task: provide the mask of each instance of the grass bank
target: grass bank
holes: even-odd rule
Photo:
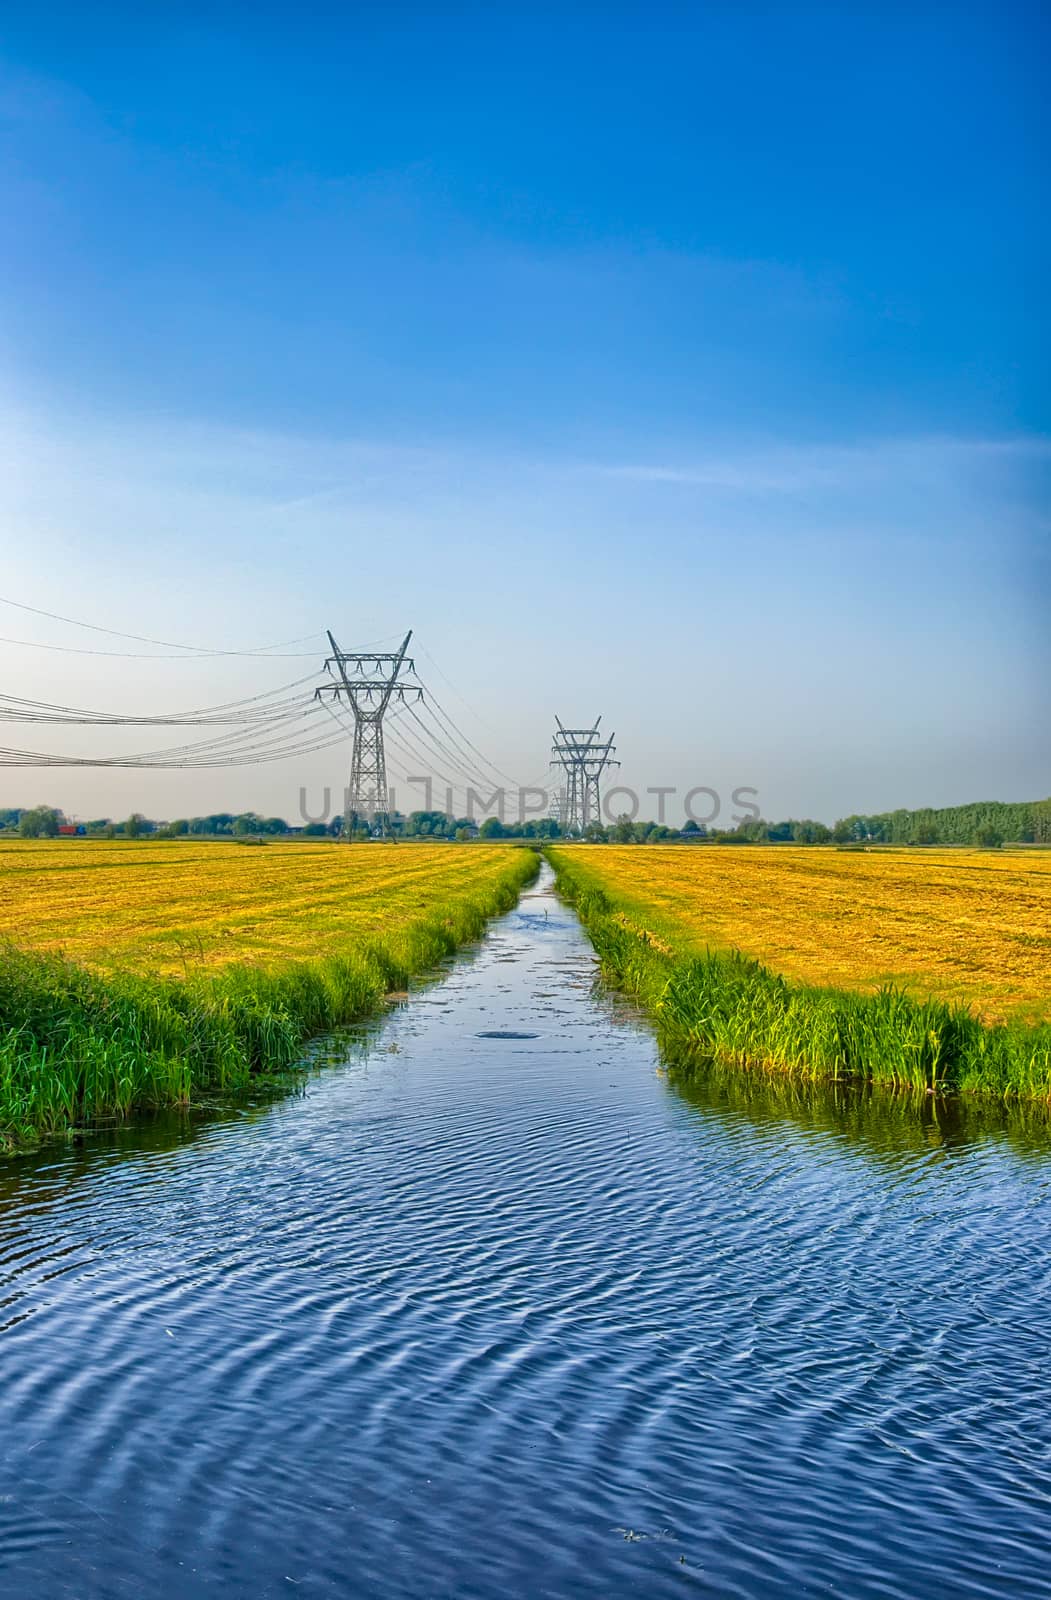
[[[482,934],[488,920],[513,906],[521,889],[536,876],[540,860],[532,850],[507,850],[507,859],[475,886],[460,886],[441,905],[407,918],[388,934],[346,940],[345,946],[310,958],[202,968],[182,977],[115,968],[99,971],[55,953],[28,950],[10,942],[0,947],[0,1149],[24,1146],[86,1124],[122,1117],[134,1109],[187,1104],[208,1093],[236,1091],[257,1074],[285,1070],[295,1062],[308,1038],[376,1011],[387,995]]]
[[[1051,1099],[1051,1024],[987,1024],[962,1004],[916,999],[890,986],[871,993],[793,982],[737,951],[684,951],[636,926],[577,857],[552,848],[548,853],[562,894],[573,903],[599,955],[606,978],[634,997],[653,1019],[663,1043],[675,1053],[709,1058],[732,1066],[761,1068],[812,1080],[846,1078],[940,1093],[993,1094],[1002,1097]]]

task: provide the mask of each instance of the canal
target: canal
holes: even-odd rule
[[[21,1597],[456,1597],[465,1600],[596,1596],[1033,1596],[1051,1593],[1051,1146],[1041,1125],[968,1120],[839,1089],[796,1089],[743,1075],[668,1079],[648,1026],[597,987],[591,946],[545,876],[469,955],[342,1046],[288,1097],[201,1117],[164,1117],[3,1165],[0,1181],[0,1592]]]

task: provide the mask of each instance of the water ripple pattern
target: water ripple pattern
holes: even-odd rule
[[[1051,1453],[1049,1328],[1051,1164],[1047,1148],[990,1137],[969,1141],[866,1139],[851,1125],[756,1110],[699,1083],[682,1092],[664,1078],[649,1029],[596,991],[593,958],[574,920],[543,883],[492,930],[485,944],[310,1076],[301,1094],[206,1120],[169,1119],[5,1166],[0,1179],[0,1591],[26,1600],[222,1596],[462,1597],[679,1596],[1025,1597],[1051,1594]]]

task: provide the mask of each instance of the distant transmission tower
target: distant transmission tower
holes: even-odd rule
[[[329,691],[335,699],[344,699],[354,714],[354,730],[350,779],[346,794],[342,838],[352,841],[355,818],[364,817],[384,835],[391,836],[390,809],[383,736],[383,717],[392,699],[403,701],[411,694],[420,700],[424,689],[398,681],[403,669],[410,674],[416,669],[406,653],[412,635],[410,629],[397,653],[349,652],[341,650],[330,631],[328,635],[333,654],[325,663],[326,670],[338,669],[339,679]],[[321,699],[327,690],[319,687],[314,694]]]
[[[561,768],[566,777],[564,802],[560,807],[560,822],[563,832],[585,831],[592,821],[601,822],[600,795],[601,777],[606,768],[621,765],[614,758],[613,734],[604,744],[599,733],[600,717],[591,729],[566,729],[556,716],[557,729],[552,748],[554,764]]]

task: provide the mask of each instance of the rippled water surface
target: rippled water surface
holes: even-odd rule
[[[169,1119],[0,1170],[0,1589],[11,1596],[306,1596],[460,1597],[676,1595],[1023,1596],[1051,1593],[1050,1153],[1041,1126],[961,1123],[942,1111],[710,1075],[669,1084],[647,1029],[593,991],[593,957],[571,915],[541,888],[494,928],[485,944],[283,1101],[195,1124]]]

